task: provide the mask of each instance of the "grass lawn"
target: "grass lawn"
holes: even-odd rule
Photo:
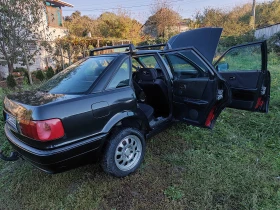
[[[83,167],[60,174],[48,175],[34,168],[25,161],[7,162],[0,161],[0,209],[203,209],[207,210],[212,209],[256,209],[273,210],[280,209],[280,79],[279,66],[269,66],[272,74],[272,86],[270,110],[268,114],[253,113],[230,109],[224,111],[217,122],[213,131],[206,130],[180,124],[175,125],[148,141],[145,160],[140,169],[134,174],[128,177],[120,179],[111,177],[103,173],[98,164]],[[3,134],[3,122],[1,122],[0,131],[0,144],[7,148]]]

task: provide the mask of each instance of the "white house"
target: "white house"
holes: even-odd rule
[[[72,7],[74,6],[66,2],[59,0],[46,0],[45,3],[45,9],[44,14],[42,18],[42,28],[38,30],[43,31],[43,39],[48,41],[51,42],[55,40],[56,38],[65,36],[67,34],[67,30],[63,25],[62,7]],[[45,69],[46,65],[55,67],[56,65],[55,61],[52,60],[50,55],[44,50],[41,50],[39,54],[35,57],[35,62],[30,65],[30,71],[34,71],[38,69]],[[0,58],[0,63],[1,61],[2,65],[0,65],[0,73],[2,77],[7,77],[8,75],[8,67],[2,64],[6,61]],[[15,63],[14,68],[19,67],[25,67],[20,64],[16,64]],[[29,47],[32,51],[33,47],[35,51],[37,46],[33,45],[35,46],[29,46]]]

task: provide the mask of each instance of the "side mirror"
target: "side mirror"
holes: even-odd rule
[[[217,71],[221,72],[219,71],[225,71],[229,70],[229,64],[227,63],[221,63],[216,66]]]

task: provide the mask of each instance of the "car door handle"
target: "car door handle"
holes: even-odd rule
[[[186,89],[186,85],[182,84],[183,85],[179,85],[179,89]]]
[[[235,80],[237,78],[234,76],[229,77],[230,80]]]

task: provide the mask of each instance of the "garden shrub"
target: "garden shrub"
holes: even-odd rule
[[[14,72],[23,72],[27,71],[27,69],[22,67],[16,67],[14,70]]]
[[[224,52],[229,48],[233,46],[234,46],[251,42],[256,41],[255,37],[253,32],[249,32],[244,34],[235,36],[225,36],[220,38],[219,44],[217,49],[217,53],[220,54]]]
[[[53,77],[55,73],[52,67],[48,67],[47,72],[46,70],[46,75],[47,79],[49,79]]]
[[[36,73],[36,78],[40,80],[41,81],[43,81],[45,79],[44,72],[43,74],[42,70],[38,70]]]
[[[278,54],[280,53],[280,32],[279,32],[277,33],[276,33],[268,39],[267,43],[268,47],[268,51],[270,52],[274,52]]]
[[[26,69],[24,72],[24,81],[25,79],[28,83],[29,85],[30,83],[28,72]]]
[[[16,86],[16,82],[12,74],[10,74],[7,78],[7,86],[10,88],[14,88]]]

